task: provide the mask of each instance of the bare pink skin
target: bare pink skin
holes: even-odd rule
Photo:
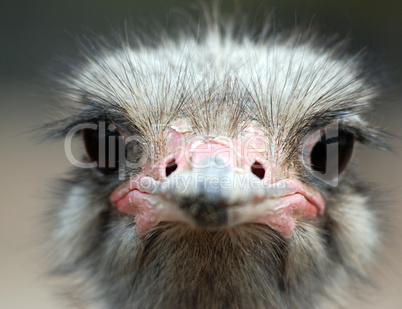
[[[280,233],[285,236],[290,236],[293,232],[294,228],[297,218],[313,218],[317,215],[322,215],[323,209],[316,206],[318,204],[308,200],[303,194],[299,193],[295,193],[281,198],[281,203],[280,201],[279,207],[284,209],[283,213],[279,213],[276,215],[270,215],[261,218],[254,221],[254,223],[258,223],[265,224],[269,226]],[[318,201],[321,205],[323,201]]]
[[[178,168],[173,173],[181,173],[213,166],[214,161],[207,162],[211,158],[216,157],[223,161],[225,166],[236,173],[242,174],[251,173],[253,163],[257,162],[263,166],[265,173],[264,177],[261,181],[266,184],[271,184],[277,181],[282,180],[293,189],[292,193],[275,199],[275,207],[266,215],[247,221],[240,220],[241,223],[254,223],[265,224],[285,236],[291,236],[298,218],[313,218],[318,215],[323,215],[325,203],[321,195],[314,189],[297,181],[292,176],[292,171],[288,167],[274,166],[266,159],[266,150],[269,145],[258,126],[252,125],[246,127],[241,137],[234,139],[222,137],[210,137],[200,136],[193,138],[188,132],[186,123],[180,121],[167,132],[166,146],[168,155],[153,166],[145,166],[138,175],[116,188],[110,197],[111,203],[121,212],[134,215],[136,221],[138,232],[142,233],[146,232],[154,226],[161,222],[172,221],[185,221],[179,211],[173,207],[157,207],[162,203],[171,205],[171,201],[163,201],[143,184],[148,180],[160,182],[166,179],[166,166],[174,160]],[[241,205],[237,205],[239,212],[241,217]]]

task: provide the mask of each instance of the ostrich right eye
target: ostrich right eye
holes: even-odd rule
[[[345,170],[352,156],[355,139],[354,134],[341,130],[337,130],[336,132],[332,132],[333,137],[328,137],[325,133],[311,137],[310,145],[307,145],[304,155],[305,156],[304,161],[312,170],[318,173],[323,180],[334,180]]]
[[[110,174],[116,172],[124,162],[126,157],[126,150],[125,143],[123,138],[117,129],[115,129],[114,125],[109,125],[99,124],[96,129],[84,129],[81,131],[88,159],[92,162],[96,163],[98,170],[104,174]]]

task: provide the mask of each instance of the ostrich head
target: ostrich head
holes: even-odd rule
[[[77,159],[75,170],[62,184],[62,199],[53,211],[52,249],[57,259],[56,273],[72,278],[73,296],[83,304],[96,304],[101,308],[320,308],[329,302],[343,305],[348,295],[359,279],[364,278],[379,238],[375,204],[365,185],[359,181],[349,165],[355,143],[378,144],[375,130],[360,116],[377,97],[378,90],[366,77],[357,58],[343,55],[341,45],[328,47],[296,34],[284,39],[271,37],[255,40],[246,35],[238,36],[211,27],[202,38],[187,35],[175,40],[166,39],[152,47],[142,44],[132,47],[124,42],[116,49],[96,46],[96,54],[87,49],[86,60],[60,79],[68,115],[55,124],[55,135],[70,137],[76,133],[86,151],[85,157]]]

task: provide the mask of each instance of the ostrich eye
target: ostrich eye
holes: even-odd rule
[[[123,138],[117,129],[112,125],[99,124],[96,129],[85,129],[81,131],[88,159],[92,162],[96,162],[98,170],[105,174],[109,174],[118,171],[120,165],[124,163],[125,155],[125,143]]]
[[[329,136],[328,134],[324,133],[316,139],[316,142],[310,146],[311,151],[306,152],[308,156],[305,161],[313,171],[317,172],[322,175],[321,177],[326,180],[330,180],[335,178],[345,170],[352,156],[355,138],[353,134],[342,130],[340,130]]]

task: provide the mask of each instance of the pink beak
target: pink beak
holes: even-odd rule
[[[289,177],[283,177],[283,169],[275,169],[261,153],[258,143],[249,143],[243,139],[224,141],[207,138],[189,143],[164,159],[160,163],[137,176],[116,189],[111,197],[112,203],[122,212],[133,214],[136,218],[138,230],[145,232],[161,221],[182,221],[196,227],[211,229],[222,228],[247,223],[265,224],[286,236],[291,235],[297,218],[301,216],[310,218],[323,213],[324,201],[317,191]]]

